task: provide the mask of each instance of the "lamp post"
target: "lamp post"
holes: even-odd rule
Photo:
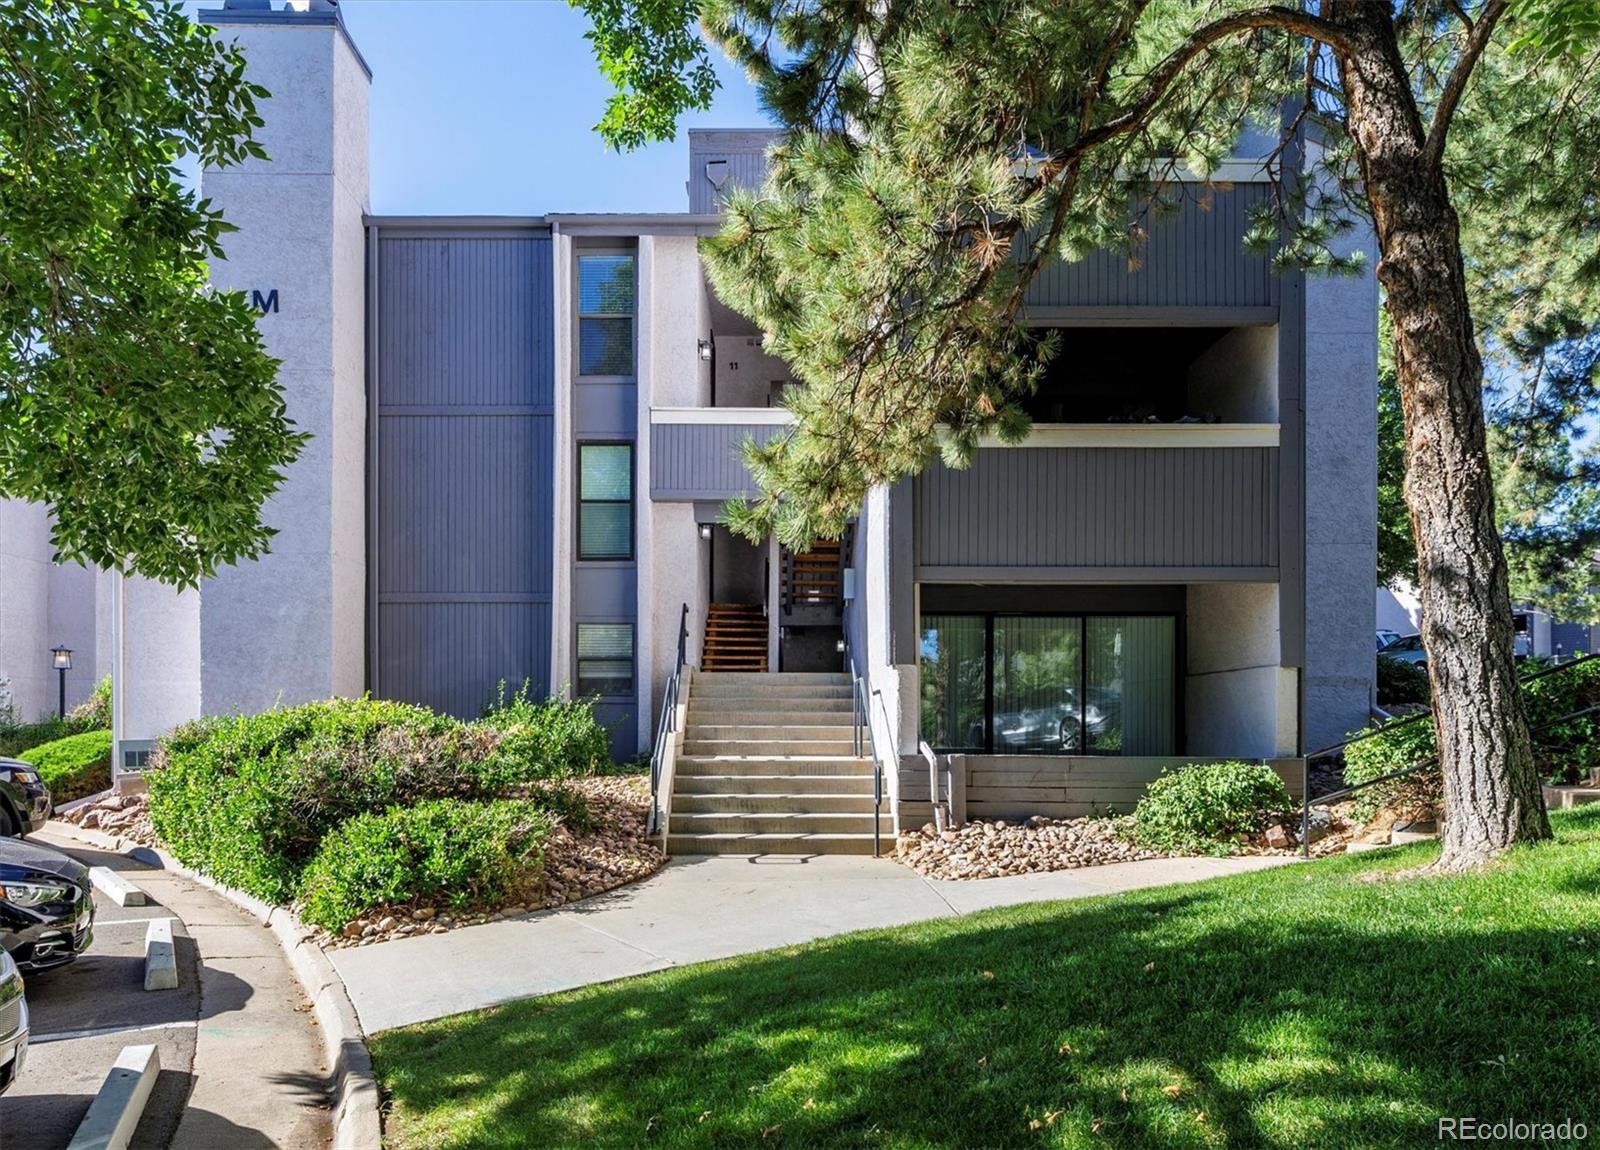
[[[64,720],[65,716],[65,680],[66,672],[71,669],[72,663],[71,658],[72,650],[63,646],[52,647],[52,666],[57,670],[59,691],[58,698],[58,713],[60,718]]]

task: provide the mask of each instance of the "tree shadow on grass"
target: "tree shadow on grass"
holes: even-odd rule
[[[1361,871],[1415,865],[1427,847],[1078,903],[1042,904],[852,936],[523,1003],[380,1035],[374,1043],[397,1146],[1074,1146],[1385,1147],[1435,1144],[1438,1117],[1577,1119],[1600,1127],[1600,1028],[1592,1003],[1600,946],[1600,904],[1562,884],[1587,884],[1600,849],[1566,845],[1470,878],[1372,884],[1352,881]]]

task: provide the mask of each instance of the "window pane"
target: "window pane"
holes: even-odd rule
[[[579,623],[577,628],[578,654],[580,658],[618,658],[631,660],[633,653],[633,626],[629,623]]]
[[[579,375],[631,375],[633,371],[633,320],[628,318],[594,319],[580,319]]]
[[[598,695],[611,697],[620,696],[631,696],[633,692],[633,671],[631,662],[596,660],[579,660],[577,692],[580,696]]]
[[[612,254],[608,255],[580,255],[578,261],[579,273],[579,297],[578,308],[580,315],[597,314],[634,314],[634,261],[631,255]]]
[[[982,750],[986,744],[984,733],[986,663],[985,620],[977,616],[923,616],[920,649],[921,673],[921,733],[928,744],[941,749]]]
[[[1080,618],[996,618],[994,624],[994,753],[1081,753],[1083,745],[1080,722],[1081,622]]]
[[[633,692],[633,628],[632,624],[579,623],[577,629],[578,680],[577,690],[580,695],[630,696]]]
[[[1096,754],[1163,755],[1174,753],[1174,675],[1175,621],[1170,617],[1100,617],[1086,620],[1086,722],[1089,751]]]
[[[632,447],[625,444],[609,445],[580,445],[580,500],[630,500],[631,493]]]
[[[583,503],[580,508],[579,559],[631,558],[632,506],[627,503]]]

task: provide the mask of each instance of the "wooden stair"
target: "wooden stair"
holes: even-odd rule
[[[790,602],[805,606],[838,604],[841,599],[841,542],[837,540],[815,540],[809,551],[792,553],[785,571]]]
[[[765,672],[768,667],[768,620],[759,607],[714,602],[709,607],[702,649],[701,670],[708,672]]]

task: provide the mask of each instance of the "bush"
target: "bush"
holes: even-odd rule
[[[38,768],[41,778],[50,789],[52,801],[58,805],[108,789],[111,784],[111,766],[112,736],[110,731],[98,730],[69,736],[35,746],[23,753],[20,758]]]
[[[1552,720],[1600,704],[1600,657],[1572,665],[1523,684],[1523,696],[1531,731],[1537,769],[1553,781],[1576,781],[1600,762],[1600,725],[1591,714],[1555,726]],[[1427,718],[1401,724],[1346,748],[1344,779],[1351,786],[1437,756],[1434,726]],[[1405,818],[1429,818],[1437,815],[1442,801],[1442,775],[1434,767],[1399,780],[1372,788],[1355,796],[1354,816],[1364,822],[1381,809],[1392,809]],[[1538,664],[1524,665],[1524,678],[1539,671]]]
[[[1151,785],[1134,809],[1134,838],[1146,848],[1175,852],[1218,854],[1231,852],[1239,835],[1256,835],[1264,830],[1273,817],[1291,808],[1291,801],[1283,782],[1271,768],[1257,764],[1232,761],[1214,764],[1192,765],[1166,772]]]
[[[1428,704],[1431,699],[1431,688],[1427,673],[1420,665],[1380,655],[1376,659],[1376,689],[1379,706],[1406,704]]]
[[[1433,758],[1437,754],[1432,717],[1420,717],[1396,725],[1380,734],[1351,745],[1345,751],[1344,781],[1347,786],[1356,786],[1387,774]],[[1379,809],[1391,809],[1401,816],[1414,819],[1429,819],[1436,816],[1441,794],[1442,780],[1437,768],[1427,768],[1409,776],[1370,788],[1354,796],[1352,813],[1358,821],[1367,822]]]
[[[1590,658],[1524,684],[1524,698],[1533,739],[1537,765],[1542,774],[1556,783],[1578,782],[1600,763],[1600,715],[1590,714],[1552,726],[1552,720],[1591,707],[1600,706],[1600,658]]]
[[[111,725],[112,701],[112,680],[108,674],[98,682],[89,697],[68,712],[66,719],[68,725],[79,731],[102,729],[109,729]]]
[[[568,700],[552,697],[537,701],[530,700],[526,681],[508,701],[503,681],[495,704],[486,711],[482,722],[501,733],[497,766],[506,772],[507,782],[576,777],[603,772],[610,767],[609,733],[594,715],[595,699]]]
[[[14,723],[0,727],[0,757],[16,758],[35,747],[64,738],[76,732],[64,721],[53,715],[36,723]]]
[[[334,932],[374,906],[440,898],[456,908],[503,897],[538,873],[544,841],[556,820],[532,802],[517,800],[474,802],[444,799],[360,815],[345,821],[329,833],[303,873],[299,913],[308,922]]]
[[[330,830],[353,816],[434,799],[489,800],[557,774],[575,773],[574,735],[585,717],[604,735],[587,706],[514,703],[527,718],[508,720],[504,730],[488,722],[466,723],[408,704],[362,698],[329,700],[247,716],[215,717],[183,725],[160,742],[149,774],[151,816],[156,831],[180,860],[228,884],[275,902],[289,901],[303,869]],[[579,820],[583,797],[546,790],[528,794]],[[557,750],[546,753],[536,744],[545,731]]]

